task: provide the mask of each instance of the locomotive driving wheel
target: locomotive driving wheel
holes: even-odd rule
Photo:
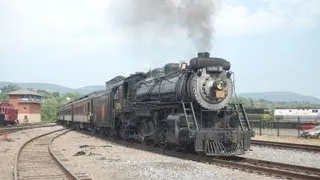
[[[158,137],[158,143],[160,147],[160,148],[164,149],[167,148],[168,144],[167,141],[167,137],[166,139],[168,131],[168,127],[167,123],[163,123],[161,126],[160,128],[159,126]]]
[[[153,135],[156,129],[156,126],[154,121],[152,120],[154,119],[143,119],[141,120],[140,129],[139,127],[141,135],[146,138]]]
[[[123,125],[121,125],[119,130],[119,134],[122,139],[127,140],[129,137],[129,130],[127,129],[128,128]]]
[[[141,139],[140,138],[141,143],[152,146],[155,146],[155,138],[156,138],[155,134],[157,129],[155,119],[156,117],[155,115],[155,118],[145,118],[141,119],[140,124],[138,128],[139,128],[138,133]]]
[[[127,114],[123,114],[125,115],[120,116],[117,122],[118,122],[117,124],[118,134],[122,139],[127,140],[129,137],[129,125],[128,127],[129,123],[129,119],[127,119],[128,115]]]

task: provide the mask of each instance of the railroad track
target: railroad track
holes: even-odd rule
[[[242,170],[248,172],[252,172],[260,174],[263,174],[267,176],[271,176],[279,178],[289,179],[296,180],[294,179],[305,180],[320,180],[320,169],[316,168],[301,166],[275,162],[256,159],[246,158],[237,156],[235,157],[203,157],[192,154],[182,155],[184,153],[179,153],[171,151],[168,151],[163,153],[165,154],[183,159],[193,160],[194,161],[213,164],[218,165],[224,167],[237,169]]]
[[[14,180],[31,179],[46,179],[44,180],[53,179],[60,179],[91,180],[85,174],[81,173],[75,173],[71,172],[66,164],[68,160],[64,158],[62,154],[58,151],[52,149],[51,144],[54,139],[70,131],[70,130],[61,129],[53,131],[41,135],[31,139],[22,145],[17,154],[14,169]]]
[[[235,157],[227,157],[222,158],[218,157],[205,157],[192,154],[183,153],[169,150],[164,150],[160,148],[145,145],[133,142],[130,142],[122,140],[116,140],[111,138],[107,138],[107,140],[119,145],[126,147],[133,148],[140,150],[156,153],[178,158],[186,160],[190,160],[205,163],[213,164],[218,165],[224,167],[237,169],[242,170],[248,172],[253,172],[259,174],[263,174],[267,176],[271,176],[279,178],[293,179],[312,180],[320,180],[320,169],[309,167],[280,163],[255,159],[246,158],[237,156]],[[90,132],[84,131],[78,131],[88,135],[92,135],[101,139],[106,140],[106,137],[99,135],[94,134]]]
[[[320,146],[314,145],[299,144],[287,143],[277,142],[265,141],[255,140],[251,140],[251,141],[253,145],[266,146],[277,148],[287,149],[291,149],[307,151],[312,152],[320,153]]]
[[[38,128],[45,127],[52,127],[57,125],[55,124],[48,124],[44,125],[32,125],[17,127],[12,127],[0,128],[0,136],[6,134],[17,132],[23,130]]]
[[[19,127],[30,126],[41,125],[50,124],[48,123],[39,122],[37,123],[24,123],[12,125],[2,126],[0,126],[0,131],[2,129],[14,127]]]
[[[211,160],[215,163],[224,164],[224,166],[228,166],[233,167],[247,171],[247,170],[254,171],[268,175],[268,174],[272,174],[277,177],[284,178],[295,179],[318,180],[320,179],[320,169],[316,168],[302,166],[287,164],[268,161],[248,158],[240,157],[234,157],[230,158],[214,158]]]

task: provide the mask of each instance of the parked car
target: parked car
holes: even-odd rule
[[[302,125],[301,128],[304,132],[304,130],[309,130],[314,128],[320,124],[306,123]]]
[[[315,127],[314,128],[302,131],[301,137],[308,138],[320,138],[320,125]]]

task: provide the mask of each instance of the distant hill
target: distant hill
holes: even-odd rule
[[[312,96],[303,95],[291,92],[283,91],[273,91],[269,92],[249,93],[238,93],[237,96],[240,97],[250,98],[254,100],[264,99],[265,100],[276,102],[308,102],[313,103],[320,104],[320,99]],[[58,92],[62,93],[73,92],[78,92],[83,95],[86,94],[96,91],[105,89],[105,85],[99,85],[87,86],[80,88],[75,88],[75,89],[55,84],[45,83],[23,83],[1,82],[0,80],[0,88],[9,84],[14,84],[19,86],[23,88],[29,88],[40,89],[45,90],[51,92]]]
[[[73,91],[79,92],[81,94],[86,94],[96,91],[100,90],[104,90],[105,88],[105,86],[103,85],[95,85],[91,86],[86,86],[81,88],[73,89]]]
[[[18,87],[27,88],[41,89],[43,90],[50,91],[55,92],[53,91],[66,92],[70,91],[73,89],[65,87],[60,85],[47,83],[20,83],[4,82],[0,82],[0,88],[1,88],[10,84],[20,86]]]
[[[63,86],[55,84],[45,83],[20,83],[4,82],[0,82],[0,88],[1,88],[7,85],[12,84],[16,85],[23,88],[29,88],[45,90],[49,92],[58,92],[62,93],[73,92],[78,92],[81,94],[85,94],[90,93],[94,91],[106,89],[104,85],[88,86],[87,86],[80,88],[75,88],[77,89],[70,88]]]
[[[283,91],[271,91],[273,92],[268,92],[250,93],[238,93],[237,96],[241,97],[250,98],[254,100],[264,99],[265,100],[276,102],[308,102],[313,103],[320,104],[320,99],[316,97],[312,96],[303,95],[291,92]]]

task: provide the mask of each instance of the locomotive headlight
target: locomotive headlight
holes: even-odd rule
[[[216,88],[219,90],[221,90],[225,88],[225,84],[224,81],[220,80],[215,83],[216,84]]]

